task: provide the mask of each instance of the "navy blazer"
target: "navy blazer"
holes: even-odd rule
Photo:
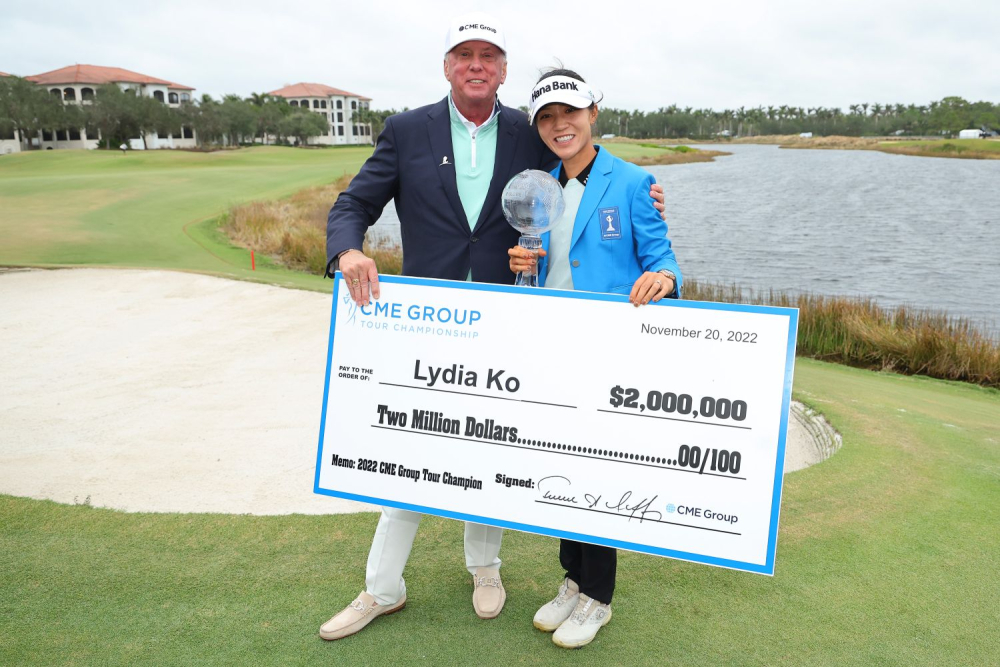
[[[361,248],[366,230],[377,221],[387,203],[394,198],[399,219],[403,248],[403,275],[466,281],[471,267],[473,281],[511,284],[516,276],[510,271],[507,250],[518,243],[519,233],[508,224],[501,210],[500,199],[503,188],[514,175],[526,169],[549,170],[558,162],[528,123],[526,113],[500,104],[494,174],[479,218],[471,229],[457,190],[448,97],[437,103],[388,117],[375,150],[346,190],[338,198],[328,215],[327,234],[328,275],[332,275],[333,260],[342,250]]]

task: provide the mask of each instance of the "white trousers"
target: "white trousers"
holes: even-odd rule
[[[422,514],[402,509],[383,507],[367,562],[366,589],[381,606],[395,604],[405,593],[405,583],[402,576]],[[501,561],[498,556],[501,544],[503,529],[474,523],[465,523],[465,564],[472,575],[478,567],[500,567]]]

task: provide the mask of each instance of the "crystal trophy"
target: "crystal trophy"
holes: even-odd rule
[[[565,208],[562,188],[557,180],[546,172],[538,170],[525,170],[513,177],[504,188],[502,195],[502,210],[510,225],[522,233],[518,245],[535,253],[542,247],[541,234],[549,230],[560,220]],[[537,263],[530,271],[518,273],[515,284],[521,286],[538,287]]]

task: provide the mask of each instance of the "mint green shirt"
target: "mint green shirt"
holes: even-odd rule
[[[455,106],[449,93],[449,105],[451,130],[457,188],[470,229],[475,227],[483,207],[493,176],[497,142],[499,105],[495,104],[493,113],[487,121],[478,127],[472,122],[466,119]]]

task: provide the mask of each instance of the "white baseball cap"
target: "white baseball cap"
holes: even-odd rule
[[[540,80],[532,90],[529,117],[529,124],[533,124],[537,112],[546,105],[554,103],[566,104],[578,108],[587,108],[596,103],[600,102],[602,95],[587,83],[571,77],[560,75],[556,75]]]
[[[482,12],[475,12],[452,19],[446,35],[445,50],[445,56],[454,48],[460,44],[469,41],[484,41],[493,44],[506,54],[506,47],[505,34],[502,27],[495,17]]]

